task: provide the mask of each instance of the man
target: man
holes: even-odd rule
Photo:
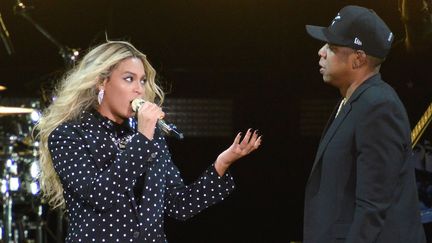
[[[331,117],[324,131],[306,187],[305,198],[304,243],[331,243],[336,242],[355,243],[424,243],[425,239],[419,216],[417,192],[413,166],[408,160],[411,153],[410,126],[406,112],[399,98],[392,88],[382,80],[379,72],[381,64],[389,52],[394,36],[385,23],[371,10],[357,6],[347,6],[340,11],[328,27],[306,26],[307,32],[313,37],[327,43],[318,51],[320,69],[324,82],[338,88],[342,98]]]

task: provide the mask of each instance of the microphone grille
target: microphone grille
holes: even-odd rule
[[[136,112],[138,111],[141,105],[145,103],[145,100],[138,98],[137,98],[133,100],[131,104],[132,108],[133,111]]]

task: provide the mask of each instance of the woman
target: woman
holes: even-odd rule
[[[214,163],[191,185],[185,186],[176,167],[172,161],[164,139],[156,125],[158,120],[164,117],[164,113],[160,108],[164,95],[155,82],[155,71],[142,53],[127,42],[110,41],[93,48],[70,72],[66,74],[55,93],[55,100],[46,110],[37,127],[40,142],[41,188],[44,196],[52,207],[66,207],[69,220],[66,242],[167,242],[163,229],[164,214],[182,220],[189,218],[206,208],[224,199],[234,188],[233,179],[226,170],[232,163],[260,147],[261,139],[256,132],[248,130],[243,139],[239,132],[231,146],[219,155]],[[131,101],[137,98],[141,98],[147,101],[134,113],[131,107]],[[160,105],[153,104],[154,100],[160,100]]]

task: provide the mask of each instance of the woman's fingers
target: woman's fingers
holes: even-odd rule
[[[252,132],[252,129],[248,129],[243,139],[242,140],[241,138],[241,134],[239,133],[236,137],[234,143],[236,146],[240,154],[246,155],[253,151],[259,147],[261,143],[261,136],[258,135],[258,130],[256,130]],[[240,138],[241,139],[241,143],[240,140]]]
[[[252,136],[250,140],[249,139],[249,144],[252,144],[253,145],[256,141],[258,138],[258,130],[255,130],[252,134]]]
[[[140,108],[139,112],[142,117],[147,117],[147,119],[163,119],[165,115],[165,114],[159,106],[153,103],[149,102],[145,102]]]
[[[235,138],[234,143],[233,141],[233,145],[235,145],[239,144],[241,137],[241,132],[239,132]]]
[[[249,128],[246,133],[243,139],[240,144],[242,147],[246,147],[248,145],[250,137],[251,137],[251,130],[253,129]]]
[[[257,149],[261,144],[262,140],[262,136],[259,136],[257,140],[255,141],[254,145],[254,149]]]

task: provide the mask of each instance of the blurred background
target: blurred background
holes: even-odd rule
[[[0,84],[7,89],[0,91],[0,106],[41,109],[51,100],[50,91],[64,71],[90,47],[102,42],[106,39],[131,41],[136,47],[145,53],[158,72],[159,79],[168,94],[164,107],[167,112],[166,120],[176,124],[185,134],[185,140],[168,139],[174,161],[181,171],[186,182],[192,182],[231,142],[237,132],[252,128],[258,129],[263,136],[263,144],[259,150],[235,164],[231,170],[238,187],[229,198],[185,222],[168,219],[165,227],[168,239],[171,243],[188,242],[280,242],[301,241],[304,189],[322,130],[339,96],[338,91],[323,84],[319,71],[317,51],[323,44],[307,36],[304,24],[328,26],[341,7],[350,4],[360,5],[374,9],[387,23],[399,40],[404,37],[404,27],[399,13],[397,0],[328,0],[306,0],[300,1],[280,0],[158,1],[134,0],[0,0],[3,35],[6,29],[9,36],[0,45]],[[64,228],[58,223],[67,220],[52,212],[28,192],[18,188],[18,196],[10,198],[13,221],[10,226],[15,235],[28,234],[25,238],[37,237],[35,231],[42,230],[42,238],[48,242],[61,242]],[[18,161],[18,174],[28,174],[30,164],[38,159],[33,149],[38,145],[27,141],[33,122],[26,111],[17,115],[6,110],[0,118],[4,164],[13,153]],[[417,89],[415,84],[397,91]]]

